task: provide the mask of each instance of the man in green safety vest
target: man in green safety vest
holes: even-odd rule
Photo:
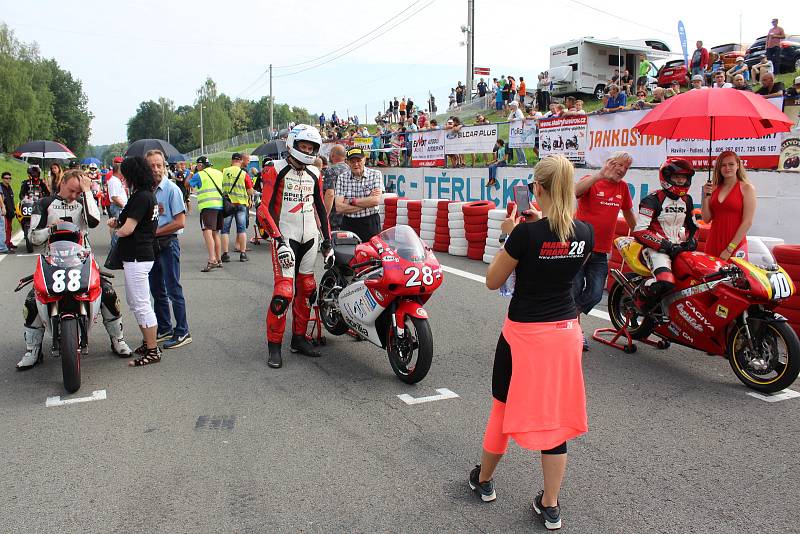
[[[254,191],[253,184],[248,172],[249,156],[245,153],[234,153],[231,158],[231,166],[223,170],[223,191],[229,195],[231,201],[236,208],[235,213],[224,218],[221,237],[222,249],[221,262],[229,262],[229,235],[231,226],[234,220],[236,224],[236,245],[238,249],[240,262],[249,261],[246,252],[247,234],[247,213],[251,197]]]
[[[222,189],[223,185],[223,174],[218,170],[211,168],[212,164],[206,156],[199,156],[196,161],[196,167],[197,171],[189,181],[189,185],[196,191],[198,208],[200,212],[201,229],[208,253],[208,261],[206,267],[200,272],[208,272],[215,268],[222,268],[220,231],[222,230],[224,220],[223,213]]]

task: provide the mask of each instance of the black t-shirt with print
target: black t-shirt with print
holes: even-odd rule
[[[574,221],[574,232],[568,241],[561,242],[549,226],[547,218],[538,221],[518,224],[507,238],[504,248],[511,257],[517,260],[515,288],[508,311],[508,318],[513,321],[526,323],[535,322],[549,322],[573,319],[577,318],[577,310],[572,296],[573,280],[594,247],[594,237],[592,227],[583,221]]]
[[[138,221],[133,233],[128,236],[119,238],[118,244],[121,260],[125,262],[140,261],[154,261],[154,247],[155,233],[158,221],[158,211],[156,197],[152,191],[135,191],[130,197],[118,220],[118,228],[123,226],[129,218]]]
[[[763,87],[759,88],[755,93],[763,96],[770,94],[784,91],[785,89],[783,82],[776,81],[770,89]]]

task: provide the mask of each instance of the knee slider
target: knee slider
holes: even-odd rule
[[[281,296],[273,296],[270,305],[270,311],[275,315],[279,317],[283,315],[287,310],[291,301],[291,300]]]
[[[38,311],[35,294],[32,288],[28,293],[25,300],[23,310],[23,314],[24,322],[25,326],[30,327],[34,324],[38,316]]]
[[[275,282],[273,297],[270,304],[270,309],[274,315],[280,316],[284,314],[291,303],[293,294],[293,280],[290,278],[278,278]]]
[[[115,290],[111,282],[104,278],[101,278],[101,303],[105,309],[107,309],[111,318],[118,318],[121,314],[119,300]]]

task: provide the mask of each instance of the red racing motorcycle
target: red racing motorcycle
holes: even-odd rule
[[[386,350],[393,370],[400,380],[407,383],[417,383],[425,377],[431,366],[433,354],[433,339],[424,305],[443,281],[442,270],[433,253],[409,226],[400,225],[388,229],[374,237],[367,243],[361,243],[358,237],[350,232],[333,232],[332,240],[335,256],[335,264],[326,270],[319,283],[319,306],[321,321],[327,331],[333,335],[342,335],[351,330],[357,335]]]
[[[652,334],[660,338],[658,348],[666,348],[672,342],[698,350],[727,357],[734,373],[744,385],[761,392],[772,393],[788,388],[800,374],[800,340],[785,318],[774,311],[782,299],[790,297],[795,291],[795,286],[786,271],[776,265],[760,267],[738,258],[731,258],[730,263],[699,252],[682,252],[674,259],[672,266],[677,285],[654,309],[644,310],[637,305],[640,288],[652,275],[641,258],[643,246],[631,237],[619,237],[614,241],[625,262],[633,272],[624,273],[616,269],[611,270],[614,281],[608,297],[609,316],[616,329],[624,327],[633,339],[645,340]],[[625,352],[634,352],[635,345],[628,344]]]
[[[39,317],[44,323],[45,331],[52,334],[52,353],[61,357],[64,388],[71,393],[77,391],[81,384],[80,355],[86,349],[90,329],[96,317],[100,314],[101,298],[100,271],[89,248],[84,246],[82,231],[72,222],[60,222],[52,228],[45,252],[38,258],[34,274],[21,279],[15,291],[19,291],[32,282],[36,299]]]

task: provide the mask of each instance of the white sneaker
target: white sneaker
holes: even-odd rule
[[[29,369],[35,366],[38,362],[38,354],[30,351],[25,353],[21,360],[15,365],[18,370],[24,370]]]
[[[119,339],[111,338],[112,350],[117,356],[127,357],[132,355],[132,351],[125,341],[121,338]]]

